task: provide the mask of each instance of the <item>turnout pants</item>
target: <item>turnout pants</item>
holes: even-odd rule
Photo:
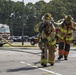
[[[61,57],[65,56],[63,57],[66,58],[67,58],[70,51],[70,42],[72,41],[65,41],[63,40],[59,42],[59,48],[58,55]]]
[[[56,50],[55,51],[55,46],[54,45],[50,45],[46,43],[44,45],[44,51],[45,55],[44,53],[45,57],[43,58],[41,53],[41,63],[43,63],[47,64],[47,62],[50,64],[54,64],[55,58],[55,54],[54,54]],[[41,50],[42,52],[42,43],[39,43],[39,47]]]

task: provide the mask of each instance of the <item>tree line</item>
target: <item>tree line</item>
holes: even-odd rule
[[[9,25],[11,31],[11,35],[22,35],[22,29],[24,25],[24,35],[27,35],[32,36],[36,34],[38,34],[34,32],[34,26],[40,21],[41,21],[42,16],[46,13],[48,12],[52,14],[52,16],[54,19],[56,21],[62,18],[64,18],[64,16],[69,14],[70,15],[74,18],[75,21],[76,19],[76,13],[75,15],[76,11],[76,0],[51,0],[49,1],[51,2],[47,3],[43,0],[41,0],[35,3],[36,4],[31,3],[31,2],[25,5],[23,5],[23,2],[15,2],[10,0],[6,1],[8,0],[0,0],[0,23]],[[24,9],[24,13],[23,11]]]

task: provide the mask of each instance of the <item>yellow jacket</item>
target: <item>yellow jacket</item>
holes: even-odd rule
[[[76,23],[72,21],[72,25],[69,26],[67,30],[67,26],[65,24],[63,28],[62,24],[60,25],[60,29],[57,35],[58,37],[62,39],[67,38],[64,40],[69,41],[71,41],[73,38],[72,34],[73,32],[73,28],[76,27]]]
[[[48,34],[47,32],[46,34],[44,30],[44,38],[46,38],[48,41],[49,42],[53,43],[52,42],[56,43],[55,40],[55,26],[52,24],[50,24],[49,27],[45,28],[48,29]],[[41,42],[42,33],[39,31],[39,29],[43,23],[41,22],[40,22],[34,27],[34,31],[39,33],[40,34],[39,38],[39,42]]]

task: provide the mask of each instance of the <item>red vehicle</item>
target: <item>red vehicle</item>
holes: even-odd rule
[[[8,25],[4,24],[0,24],[0,47],[2,47],[5,43],[6,45],[6,40],[9,41],[10,41],[10,30]]]
[[[31,38],[30,36],[30,41],[31,45],[34,45],[38,43],[38,37],[36,36],[32,36]]]

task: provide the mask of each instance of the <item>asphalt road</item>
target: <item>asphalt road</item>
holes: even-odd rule
[[[63,59],[60,61],[57,60],[58,55],[57,52],[57,50],[55,54],[56,55],[55,64],[54,66],[50,66],[49,63],[47,67],[42,67],[40,64],[40,51],[38,47],[32,48],[20,48],[16,47],[18,48],[12,47],[7,48],[9,47],[3,47],[1,48],[0,49],[0,75],[76,75],[76,47],[73,48],[73,46],[71,49],[68,60],[64,61],[66,60]]]

